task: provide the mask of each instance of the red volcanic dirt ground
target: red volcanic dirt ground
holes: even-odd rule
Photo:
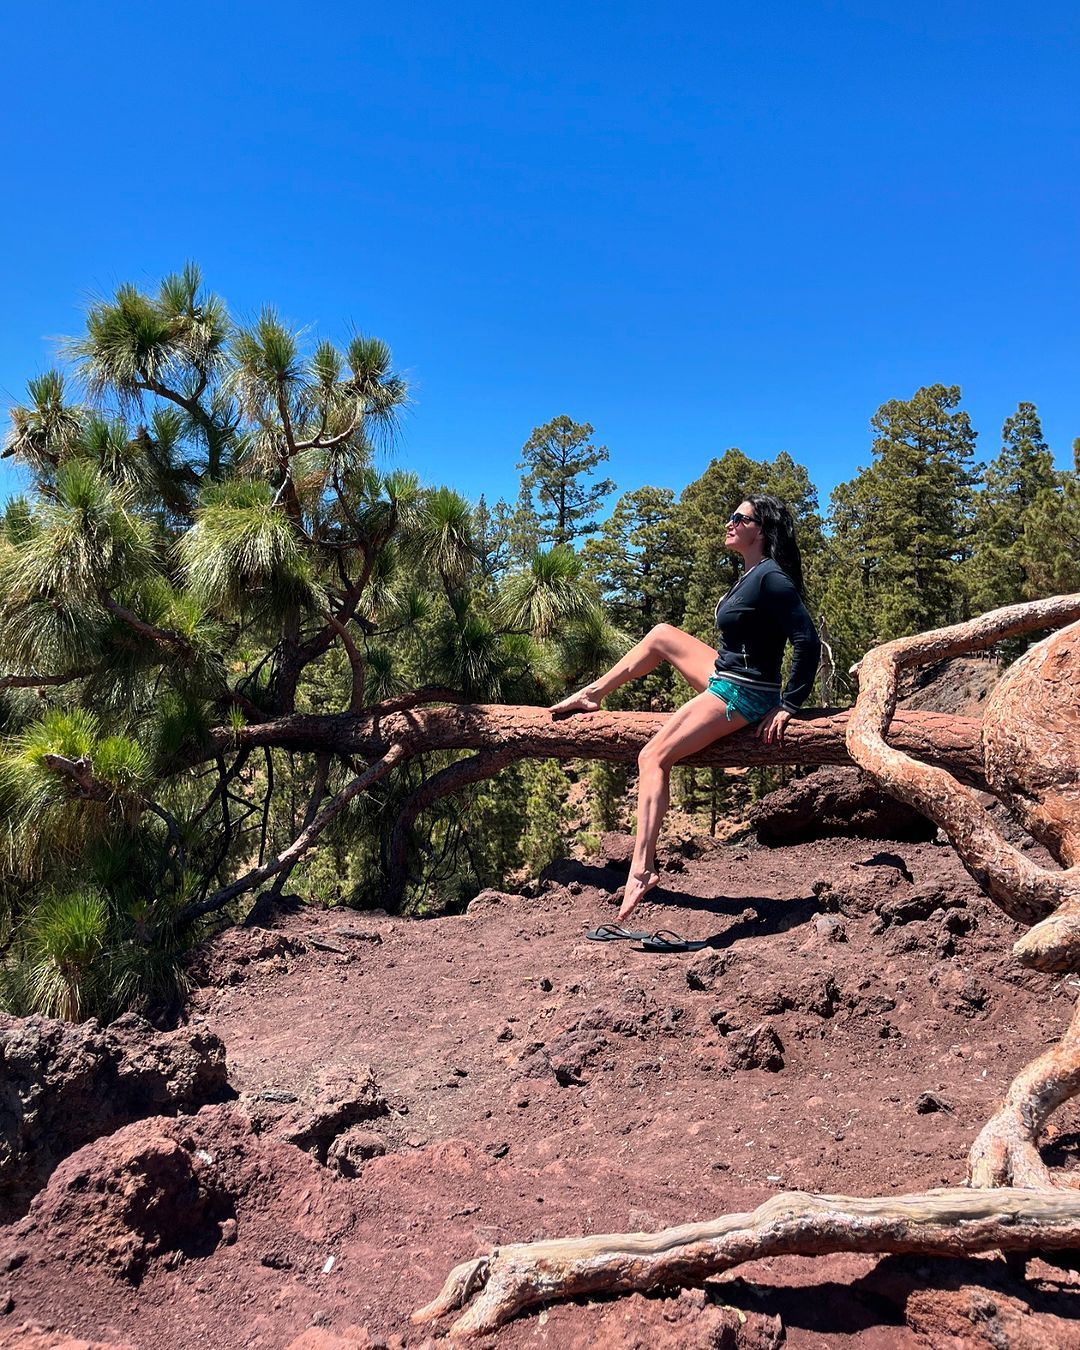
[[[146,1349],[431,1345],[447,1326],[412,1328],[408,1315],[435,1295],[451,1265],[505,1242],[606,1231],[646,1230],[750,1208],[783,1189],[886,1195],[963,1181],[966,1151],[1015,1071],[1065,1029],[1078,981],[1027,974],[1007,954],[1018,930],[981,896],[948,847],[835,839],[772,850],[731,843],[668,858],[660,892],[635,915],[635,926],[715,939],[704,953],[659,956],[585,938],[586,929],[614,919],[612,866],[562,863],[537,899],[484,893],[465,916],[423,922],[301,907],[265,929],[230,930],[212,943],[186,1019],[223,1037],[236,1100],[186,1117],[136,1122],[63,1162],[24,1220],[0,1233],[0,1344],[38,1349],[75,1337]],[[716,1279],[707,1290],[554,1305],[522,1316],[484,1343],[502,1346],[767,1346],[813,1347],[1080,1346],[1080,1273],[1035,1259],[1023,1275],[995,1256],[963,1261],[835,1256],[761,1261]],[[1080,1112],[1070,1106],[1053,1118],[1046,1156],[1079,1183]],[[354,1176],[343,1176],[280,1137],[289,1133],[333,1161],[334,1135],[352,1127]],[[364,1084],[367,1105],[338,1109],[351,1084]],[[302,1135],[321,1101],[319,1141]]]

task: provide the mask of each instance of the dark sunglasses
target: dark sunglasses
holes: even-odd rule
[[[753,523],[759,523],[755,517],[734,511],[729,519],[729,523],[735,526],[742,524]]]

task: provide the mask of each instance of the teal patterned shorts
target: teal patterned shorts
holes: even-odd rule
[[[726,715],[728,720],[732,719],[733,714],[737,714],[750,723],[757,722],[781,703],[778,694],[757,691],[719,676],[714,676],[709,680],[707,688],[712,693],[724,701],[727,707]]]

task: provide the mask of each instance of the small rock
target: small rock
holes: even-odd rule
[[[775,1030],[762,1022],[754,1027],[731,1035],[727,1039],[730,1067],[741,1070],[761,1068],[771,1072],[778,1072],[784,1067],[783,1044]]]
[[[8,1315],[15,1309],[15,1301],[9,1293],[0,1297],[0,1315]]]
[[[814,921],[816,932],[827,941],[842,943],[847,941],[847,936],[845,926],[837,916],[832,914],[824,914],[816,917]]]
[[[939,1095],[931,1091],[923,1091],[915,1102],[915,1109],[918,1114],[928,1114],[943,1111],[951,1114],[953,1109],[949,1103]]]
[[[485,889],[473,898],[466,908],[466,915],[473,917],[485,911],[502,905],[513,898],[505,893],[490,889]]]
[[[790,998],[791,1005],[797,1009],[811,1013],[823,1018],[831,1018],[840,1002],[840,992],[832,975],[813,976],[798,985]]]
[[[354,1177],[358,1175],[364,1163],[375,1157],[384,1155],[387,1151],[385,1142],[373,1131],[354,1127],[337,1138],[330,1147],[327,1157],[327,1165],[347,1177]]]
[[[222,1245],[231,1245],[236,1242],[237,1234],[237,1223],[236,1219],[232,1217],[228,1217],[220,1223],[220,1232]]]
[[[688,987],[695,991],[710,991],[722,977],[728,968],[730,961],[730,953],[709,950],[698,954],[686,968],[685,976]]]
[[[388,1114],[389,1106],[369,1066],[360,1065],[348,1070],[329,1067],[320,1072],[308,1103],[299,1106],[286,1121],[280,1133],[283,1139],[312,1154],[325,1164],[328,1149],[337,1137],[358,1123]]]
[[[735,1015],[724,1009],[718,1008],[709,1013],[710,1022],[721,1036],[726,1036],[740,1027],[741,1023]]]
[[[539,987],[542,992],[551,992],[553,988],[553,983],[549,977],[542,977],[539,981]]]

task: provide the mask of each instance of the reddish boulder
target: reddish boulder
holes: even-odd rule
[[[205,1103],[222,1100],[228,1093],[224,1044],[216,1034],[190,1027],[163,1034],[135,1015],[126,1015],[103,1029],[94,1019],[78,1025],[41,1017],[20,1019],[0,1014],[0,1223],[20,1216],[60,1161],[91,1140],[144,1116],[196,1110]]]

